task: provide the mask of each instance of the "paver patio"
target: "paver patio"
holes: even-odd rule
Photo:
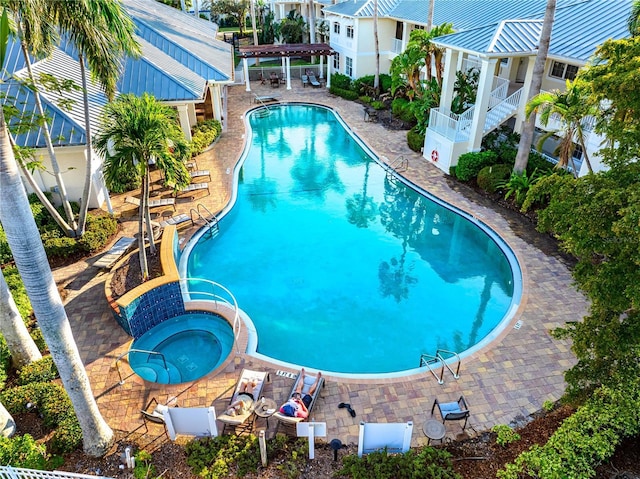
[[[436,168],[406,146],[406,131],[388,131],[380,124],[364,121],[362,106],[330,95],[325,89],[304,88],[294,80],[292,90],[280,89],[282,101],[318,103],[335,108],[356,135],[377,154],[393,160],[401,154],[410,161],[403,175],[427,191],[469,213],[498,232],[515,252],[523,272],[523,296],[515,318],[491,344],[463,360],[460,380],[448,376],[444,385],[439,385],[428,371],[400,379],[360,380],[326,377],[326,385],[313,412],[313,420],[327,422],[327,440],[338,437],[345,443],[357,443],[359,422],[414,422],[413,446],[424,445],[427,441],[422,432],[422,423],[429,418],[433,399],[454,400],[464,393],[471,410],[470,424],[478,431],[511,421],[518,416],[526,416],[541,408],[544,401],[559,399],[564,389],[563,372],[575,362],[568,343],[551,339],[549,331],[567,321],[580,319],[586,312],[587,302],[573,287],[569,270],[560,256],[544,246],[545,238],[523,226],[519,219],[496,211],[487,201],[450,181]],[[242,354],[235,355],[225,369],[194,382],[171,386],[146,383],[132,374],[123,361],[122,370],[127,372],[125,383],[120,386],[114,360],[126,352],[131,340],[116,323],[104,295],[105,272],[89,266],[96,257],[53,271],[57,282],[65,286],[68,293],[65,303],[75,337],[101,411],[112,429],[131,432],[142,424],[140,410],[153,396],[162,402],[175,395],[181,407],[214,405],[219,412],[226,403],[242,367],[270,370],[272,380],[265,388],[265,396],[284,401],[293,381],[274,374],[279,367]],[[228,115],[229,127],[212,149],[198,157],[198,168],[211,171],[210,194],[198,192],[193,199],[186,197],[178,199],[175,214],[187,213],[195,203],[202,203],[212,211],[219,211],[230,198],[233,167],[239,159],[244,141],[243,114],[254,106],[254,94],[269,93],[269,87],[252,84],[253,92],[246,92],[243,85],[229,88]],[[114,195],[112,200],[115,211],[121,215],[125,234],[133,234],[137,229],[134,206],[123,203],[125,195]],[[337,405],[348,401],[358,413],[355,419]],[[447,437],[454,437],[462,431],[457,423],[447,425]],[[522,326],[514,330],[516,320]]]

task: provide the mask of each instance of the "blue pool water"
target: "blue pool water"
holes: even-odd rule
[[[518,269],[512,254],[475,223],[435,202],[385,172],[346,129],[331,110],[309,105],[285,105],[270,107],[270,115],[249,115],[251,133],[238,179],[237,201],[221,221],[218,236],[203,234],[195,244],[187,248],[188,260],[180,265],[188,277],[206,278],[225,285],[254,323],[258,338],[257,353],[276,360],[337,373],[374,374],[404,371],[418,367],[421,353],[434,354],[438,348],[461,352],[471,348],[494,331],[519,299],[519,269],[515,277],[507,254]]]
[[[161,354],[151,354],[139,352],[129,352],[129,364],[139,376],[148,381],[165,384],[176,384],[195,380],[209,373],[221,365],[230,353],[233,343],[233,334],[231,326],[221,317],[208,313],[190,312],[168,320],[151,329],[133,342],[131,349],[153,351]]]

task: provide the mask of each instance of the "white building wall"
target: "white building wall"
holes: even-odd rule
[[[86,168],[86,161],[85,148],[80,146],[64,147],[55,148],[56,156],[60,169],[69,200],[80,203],[83,192]],[[46,149],[37,149],[34,157],[41,162],[46,170],[33,172],[34,178],[44,192],[53,192],[52,201],[57,205],[61,204],[61,200],[52,170],[50,159]],[[89,208],[99,208],[105,203],[105,190],[100,171],[102,162],[100,156],[94,152],[92,188],[89,201]],[[25,179],[24,183],[28,193],[34,193]]]

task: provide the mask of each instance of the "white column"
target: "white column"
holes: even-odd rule
[[[496,58],[488,59],[481,59],[481,69],[473,117],[471,127],[470,139],[468,147],[468,151],[480,151],[481,143],[483,136],[483,131],[486,119],[493,79],[497,60]]]
[[[462,56],[460,51],[447,48],[445,53],[445,57],[444,61],[445,69],[443,73],[443,80],[441,97],[439,107],[450,110],[453,97],[456,78],[457,67],[459,59]]]
[[[331,85],[331,77],[332,71],[333,59],[331,56],[327,56],[327,77],[326,88],[329,89]]]
[[[320,79],[324,78],[324,66],[323,68],[324,60],[324,55],[320,55],[320,68],[319,77]]]
[[[290,57],[283,57],[286,67],[286,88],[287,90],[291,90],[291,85],[290,64]]]
[[[209,85],[210,92],[211,96],[212,105],[214,118],[220,122],[222,118],[222,107],[223,109],[220,87],[220,85]]]
[[[403,51],[406,47],[409,41],[409,38],[410,34],[407,22],[403,22],[402,44],[401,46]]]
[[[195,104],[191,102],[188,106],[187,111],[189,120],[189,124],[192,126],[196,124],[197,123],[197,119],[195,109]]]
[[[243,70],[245,78],[246,91],[249,92],[251,91],[249,75],[249,72],[247,58],[243,58]]]
[[[514,127],[514,132],[521,133],[525,120],[525,108],[529,98],[531,84],[536,56],[529,56],[524,83],[522,89],[520,101]]]
[[[180,125],[185,135],[185,138],[190,141],[192,138],[190,128],[188,113],[186,104],[177,105],[177,110],[178,112]]]

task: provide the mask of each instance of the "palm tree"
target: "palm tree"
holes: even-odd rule
[[[546,127],[552,117],[559,119],[561,125],[560,129],[546,132],[539,140],[538,149],[540,149],[545,141],[554,134],[561,133],[561,141],[559,147],[559,158],[558,167],[566,168],[568,164],[573,158],[575,147],[574,138],[582,148],[584,159],[590,173],[594,173],[589,160],[585,143],[585,134],[583,124],[587,117],[595,113],[593,107],[588,101],[589,92],[586,85],[578,81],[571,82],[567,79],[565,92],[557,90],[550,92],[542,92],[531,99],[526,106],[526,113],[527,117],[534,112],[540,115],[540,123]],[[578,172],[574,166],[574,173],[577,177]]]
[[[61,227],[71,236],[81,236],[84,232],[91,188],[93,168],[89,106],[85,65],[85,58],[91,70],[102,86],[108,98],[112,99],[115,93],[115,86],[121,72],[121,60],[125,54],[131,56],[138,56],[140,52],[139,46],[135,40],[133,23],[119,2],[105,2],[101,0],[89,0],[65,2],[45,2],[41,0],[8,0],[17,18],[22,21],[17,22],[18,32],[31,83],[36,84],[31,69],[29,53],[42,56],[49,55],[59,40],[55,30],[56,25],[76,47],[82,80],[86,144],[86,165],[85,180],[77,225],[70,206],[51,140],[48,126],[46,121],[41,125],[68,221],[62,221],[48,201],[43,202]],[[44,115],[39,92],[35,88],[33,92],[39,115]],[[32,186],[37,193],[39,188],[34,182]]]
[[[640,33],[640,0],[634,0],[628,20],[628,25],[629,31],[632,36],[638,36]]]
[[[137,57],[141,54],[140,47],[135,38],[135,28],[131,19],[119,2],[106,2],[102,0],[87,0],[68,2],[53,2],[52,6],[57,24],[73,43],[77,50],[82,82],[86,145],[86,163],[85,178],[76,234],[81,237],[84,233],[89,199],[92,185],[93,157],[92,137],[85,60],[93,74],[102,86],[109,100],[113,100],[116,90],[116,84],[122,70],[121,61],[124,56]],[[110,48],[103,48],[106,44]]]
[[[390,70],[392,77],[392,84],[394,92],[400,86],[406,84],[408,88],[407,95],[411,101],[415,97],[421,97],[423,93],[420,81],[420,74],[421,70],[424,65],[424,57],[421,50],[414,44],[410,42],[405,51],[395,57],[392,61]]]
[[[60,375],[60,377],[72,403],[82,431],[85,452],[94,456],[100,456],[105,454],[113,442],[113,432],[101,416],[72,334],[68,319],[48,262],[42,242],[30,208],[27,196],[21,181],[16,161],[9,140],[3,109],[0,107],[0,221],[5,231],[10,248],[44,337]],[[6,27],[6,15],[0,24],[0,67],[4,66],[4,56],[8,35]]]
[[[529,95],[529,99],[540,93],[541,85],[551,37],[556,6],[556,0],[547,0],[547,2],[536,60],[534,66],[532,80]],[[516,174],[521,175],[525,170],[527,165],[535,127],[536,115],[534,111],[525,122],[522,131],[513,171]]]
[[[141,203],[139,209],[139,256],[143,280],[148,279],[148,271],[144,241],[145,222],[150,244],[150,252],[155,255],[155,248],[148,205],[149,197],[149,172],[152,160],[164,174],[165,183],[177,189],[189,185],[190,177],[185,165],[189,150],[184,134],[178,125],[175,110],[161,104],[152,96],[145,93],[141,98],[130,94],[122,95],[104,108],[101,120],[101,131],[95,138],[96,149],[104,158],[105,180],[109,188],[122,189],[121,177],[126,171],[127,177],[134,171],[141,181]]]
[[[29,333],[22,317],[17,307],[2,271],[0,271],[0,331],[5,339],[11,356],[12,365],[17,369],[32,362],[42,358],[41,354]]]
[[[33,86],[32,90],[37,112],[41,120],[41,126],[53,172],[66,216],[66,221],[60,225],[68,236],[74,236],[76,227],[75,216],[71,208],[66,189],[57,159],[50,133],[49,127],[39,92],[35,86],[36,82],[31,66],[31,54],[35,57],[45,57],[51,54],[58,37],[53,25],[51,14],[51,9],[39,4],[39,0],[7,0],[6,4],[13,13],[16,29],[15,33],[20,43],[30,82]]]

